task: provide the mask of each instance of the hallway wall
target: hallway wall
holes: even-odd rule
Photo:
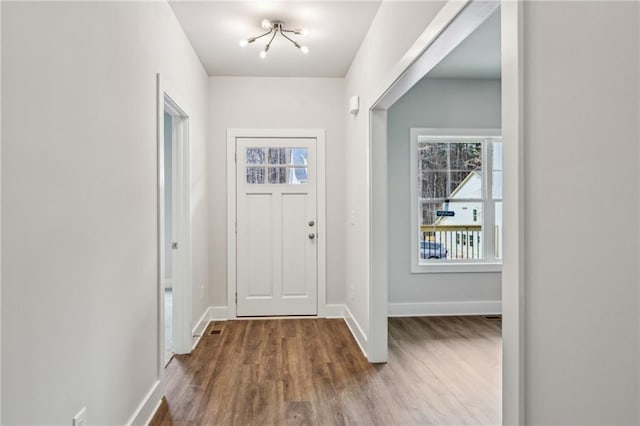
[[[192,202],[192,276],[194,287],[194,314],[201,315],[205,301],[199,290],[207,285],[207,219],[205,155],[207,75],[166,2],[46,2],[34,3],[2,2],[2,229],[2,396],[2,424],[71,424],[72,417],[85,405],[89,424],[126,424],[158,378],[158,340],[157,169],[156,72],[162,73],[168,94],[190,115]]]
[[[360,112],[355,116],[349,116],[346,122],[346,138],[349,142],[346,146],[346,156],[350,159],[346,191],[345,215],[347,220],[345,234],[345,254],[346,306],[366,338],[369,326],[369,225],[369,192],[368,188],[369,176],[368,151],[370,122],[368,109],[376,99],[372,98],[390,76],[398,62],[443,6],[444,2],[402,2],[383,2],[346,76],[345,104],[352,95],[360,95]]]
[[[250,77],[209,77],[209,124],[208,163],[211,224],[209,239],[211,250],[210,264],[211,292],[210,303],[214,306],[227,306],[226,249],[227,186],[226,175],[226,128],[323,128],[326,132],[326,176],[327,284],[327,304],[344,304],[344,213],[346,169],[350,161],[345,155],[347,142],[344,138],[344,124],[347,113],[347,105],[344,101],[344,78],[272,78]]]
[[[640,5],[636,2],[531,2],[524,4],[524,54],[525,192],[525,336],[526,424],[638,424],[639,420],[639,260],[640,80]],[[559,243],[549,244],[550,235]]]

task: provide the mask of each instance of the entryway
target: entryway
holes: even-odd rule
[[[325,293],[324,272],[325,245],[324,196],[324,132],[316,130],[229,130],[228,148],[233,157],[229,165],[229,195],[234,198],[228,202],[230,224],[228,270],[229,317],[279,316],[300,315],[312,316],[321,314],[319,306],[324,306]]]
[[[160,76],[158,76],[158,222],[159,291],[158,306],[160,319],[159,342],[159,366],[165,366],[171,359],[174,354],[190,353],[193,344],[190,320],[191,316],[190,243],[189,229],[190,224],[189,149],[189,116],[172,97],[162,90]]]

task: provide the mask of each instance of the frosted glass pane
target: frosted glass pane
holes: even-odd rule
[[[306,166],[307,164],[308,152],[307,148],[288,148],[288,160],[289,158],[288,164],[298,166]]]
[[[268,182],[271,184],[282,184],[287,182],[287,175],[286,171],[287,171],[286,167],[268,167]]]
[[[265,170],[261,167],[247,167],[246,176],[246,182],[249,184],[263,184],[265,180],[264,174]]]
[[[305,167],[294,167],[288,169],[288,176],[287,183],[292,184],[303,184],[307,183],[308,177],[307,172],[308,174],[308,169]]]
[[[246,160],[247,164],[264,164],[265,160],[265,151],[261,148],[247,148],[246,153]]]
[[[268,148],[268,163],[276,165],[282,164],[282,165],[286,164],[286,148]]]

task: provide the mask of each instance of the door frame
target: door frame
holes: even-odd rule
[[[326,192],[325,182],[326,178],[325,159],[325,129],[250,129],[228,128],[227,133],[227,312],[227,318],[232,319],[237,318],[237,303],[236,299],[237,283],[237,246],[236,233],[237,211],[237,194],[236,175],[237,171],[236,154],[236,139],[244,138],[316,138],[316,156],[317,184],[316,188],[317,200],[317,266],[317,317],[327,317],[326,302]]]
[[[524,424],[524,298],[525,294],[524,259],[524,177],[522,29],[522,2],[493,0],[486,2],[467,0],[449,0],[401,60],[389,79],[375,92],[368,110],[369,125],[368,164],[369,190],[369,332],[367,344],[367,356],[370,362],[386,362],[388,358],[388,231],[388,217],[387,110],[449,52],[481,23],[488,7],[501,6],[502,82],[502,129],[504,146],[503,249],[502,296],[503,326],[502,363],[502,394],[503,424]]]
[[[159,377],[164,378],[164,346],[165,342],[164,327],[165,314],[164,305],[165,248],[166,244],[164,228],[165,212],[165,188],[164,115],[165,110],[173,117],[172,158],[173,162],[172,185],[173,210],[172,221],[173,241],[177,242],[179,249],[174,252],[173,305],[173,330],[174,354],[187,354],[191,352],[193,341],[191,326],[192,290],[190,261],[191,257],[190,176],[189,115],[165,88],[161,75],[157,74],[157,173],[158,265],[158,359]]]

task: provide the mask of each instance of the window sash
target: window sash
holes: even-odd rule
[[[443,129],[411,129],[411,186],[412,213],[411,214],[412,272],[429,272],[437,270],[439,265],[456,265],[464,267],[475,267],[479,270],[497,270],[493,268],[486,268],[482,266],[498,265],[502,262],[501,258],[496,257],[496,246],[499,242],[495,239],[495,204],[501,202],[502,198],[494,198],[492,186],[493,172],[502,170],[502,166],[494,169],[493,160],[493,144],[502,142],[500,129],[465,129],[461,130]],[[462,203],[467,202],[480,204],[482,215],[480,237],[482,248],[482,259],[421,259],[419,252],[420,227],[422,219],[422,214],[421,210],[424,203],[443,203],[447,200]],[[482,179],[481,198],[422,197],[422,185],[418,174],[424,171],[419,163],[422,158],[419,151],[426,150],[427,143],[481,143],[482,159],[479,173]],[[429,172],[450,172],[454,169],[428,169]],[[459,171],[471,172],[468,169]],[[451,161],[446,165],[451,166]]]

